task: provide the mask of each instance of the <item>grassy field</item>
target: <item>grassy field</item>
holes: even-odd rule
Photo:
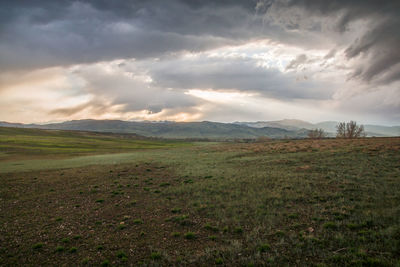
[[[114,153],[121,153],[129,151],[177,147],[191,145],[185,142],[169,141],[163,141],[141,138],[132,134],[122,134],[124,135],[102,133],[71,131],[48,130],[13,128],[0,127],[0,161],[4,161],[22,159],[65,158],[70,158],[74,156],[99,154]]]
[[[163,265],[308,266],[395,266],[400,264],[400,138],[373,138],[354,140],[284,140],[259,143],[208,143],[195,144],[109,137],[83,136],[84,143],[92,150],[79,153],[80,144],[73,141],[79,133],[59,132],[57,138],[51,133],[38,131],[37,139],[28,132],[15,139],[15,149],[11,140],[12,136],[2,132],[0,154],[0,266],[30,265],[151,266]],[[118,148],[90,145],[111,138]],[[48,141],[46,149],[39,151],[29,149],[42,141],[42,137]],[[59,151],[53,147],[60,143],[67,144],[75,150]],[[30,160],[24,155],[28,151],[32,151],[35,160]]]

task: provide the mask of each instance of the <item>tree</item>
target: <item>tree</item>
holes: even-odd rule
[[[336,138],[357,138],[364,137],[366,136],[363,125],[356,125],[358,124],[354,121],[352,121],[345,123],[346,122],[341,122],[336,126],[337,132]]]
[[[327,137],[327,135],[323,129],[321,128],[315,128],[317,129],[310,130],[308,133],[308,137],[312,139],[321,139]]]

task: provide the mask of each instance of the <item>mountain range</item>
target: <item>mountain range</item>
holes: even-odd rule
[[[245,138],[252,139],[265,136],[271,138],[305,138],[310,129],[322,128],[331,136],[335,135],[337,122],[330,121],[313,124],[305,121],[288,119],[276,121],[243,122],[227,123],[222,123],[205,121],[201,122],[173,122],[169,121],[157,122],[143,122],[112,120],[90,120],[75,120],[58,123],[40,124],[28,124],[0,122],[0,127],[36,128],[43,129],[88,131],[118,133],[132,133],[148,137],[168,138],[219,139]],[[393,127],[374,125],[364,125],[368,136],[400,136],[400,126],[393,126]]]

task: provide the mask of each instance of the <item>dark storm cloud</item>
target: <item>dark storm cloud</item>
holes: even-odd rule
[[[13,1],[0,1],[0,70],[4,71],[93,62],[123,58],[137,58],[159,57],[171,53],[185,51],[202,51],[229,44],[244,43],[257,38],[268,38],[279,43],[285,43],[306,48],[318,48],[344,50],[348,60],[358,61],[351,77],[361,79],[367,82],[385,84],[400,80],[400,1],[390,0],[334,0],[330,1],[312,0],[177,0],[136,0],[132,1],[120,0],[91,0],[83,1],[61,0],[25,0]],[[365,21],[369,30],[350,43],[346,39],[341,39],[340,35],[346,33],[353,23],[361,20]]]
[[[342,33],[348,30],[351,24],[357,21],[366,21],[368,30],[361,36],[352,43],[347,45],[345,52],[348,59],[360,60],[352,75],[353,78],[359,78],[367,82],[375,82],[381,84],[386,84],[400,80],[400,1],[386,0],[354,0],[350,1],[334,0],[330,1],[310,0],[294,0],[270,1],[267,0],[259,2],[265,4],[268,10],[267,14],[275,23],[280,25],[289,30],[293,28],[304,31],[314,31],[320,28],[315,25],[322,25],[332,21],[333,25],[328,25],[331,29]],[[309,25],[311,20],[314,24],[314,29]],[[324,34],[329,34],[329,32],[324,32]]]
[[[253,25],[258,28],[262,27],[262,16],[255,16],[255,1],[180,1],[176,0],[166,1],[154,0],[146,1],[142,0],[130,1],[121,0],[115,1],[64,1],[11,1],[0,4],[1,15],[0,38],[0,71],[24,68],[32,68],[116,59],[117,58],[136,58],[159,57],[166,53],[185,50],[194,51],[200,51],[223,45],[236,43],[253,38]]]

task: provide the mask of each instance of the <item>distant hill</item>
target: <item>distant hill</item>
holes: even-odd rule
[[[245,122],[236,122],[236,124],[242,125],[246,125],[250,127],[260,128],[261,127],[274,127],[284,129],[291,131],[298,131],[302,129],[311,130],[311,129],[320,128],[324,129],[330,136],[335,136],[336,130],[336,125],[339,123],[335,121],[327,121],[314,124],[305,121],[290,119],[283,119],[285,120],[273,121]],[[366,124],[368,125],[364,125],[367,136],[378,136],[382,137],[387,136],[400,136],[400,126],[388,126],[372,125]]]
[[[236,122],[236,124],[245,125],[249,126],[250,127],[260,128],[265,127],[272,127],[284,129],[291,131],[296,131],[302,129],[313,129],[315,126],[311,123],[299,120],[291,119],[283,119],[285,120],[273,121],[268,121],[248,122]]]
[[[382,136],[400,136],[400,126],[395,126],[387,127],[389,126],[370,125],[365,125],[365,127],[366,131],[370,133],[371,137],[373,135],[377,136],[381,135]]]
[[[147,137],[168,138],[196,138],[221,139],[244,138],[254,139],[263,136],[271,138],[305,138],[309,129],[322,128],[327,132],[329,136],[335,136],[337,122],[333,121],[320,122],[315,124],[304,121],[291,119],[284,119],[286,120],[272,121],[244,122],[226,123],[221,123],[205,121],[201,122],[173,122],[169,121],[159,122],[139,122],[115,120],[76,120],[59,123],[41,124],[28,124],[0,122],[0,127],[34,128],[43,129],[72,130],[101,132],[118,133],[135,134]],[[367,136],[400,136],[400,126],[394,126],[364,125]]]
[[[150,137],[173,138],[198,138],[221,139],[244,138],[255,138],[265,136],[272,138],[302,138],[307,135],[307,131],[301,130],[292,131],[285,129],[273,127],[266,127],[256,128],[238,124],[210,122],[206,121],[200,122],[138,122],[115,120],[74,120],[71,121],[41,125],[31,124],[20,124],[0,122],[0,126],[8,127],[31,128],[47,129],[68,130],[91,131],[117,133],[133,133],[144,136]]]

